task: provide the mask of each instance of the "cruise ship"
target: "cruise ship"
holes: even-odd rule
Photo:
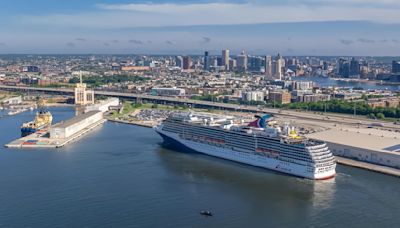
[[[174,113],[161,123],[153,128],[164,140],[164,142],[184,149],[241,163],[273,170],[284,173],[296,176],[315,180],[328,179],[334,177],[336,173],[336,163],[335,158],[325,143],[321,141],[312,140],[298,134],[295,128],[286,124],[282,126],[278,125],[271,115],[260,116],[256,116],[256,120],[246,123],[242,119],[231,116],[218,115],[205,113],[196,113],[189,112],[185,113]]]

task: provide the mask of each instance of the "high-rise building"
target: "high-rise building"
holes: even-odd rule
[[[222,51],[222,67],[223,65],[228,72],[229,69],[229,61],[230,51],[227,49],[223,50]]]
[[[207,50],[204,54],[204,70],[209,71],[210,69],[210,60],[209,53]]]
[[[338,75],[344,78],[349,78],[350,74],[350,64],[348,60],[341,58],[340,60],[339,58],[338,67]]]
[[[359,76],[360,74],[360,65],[358,60],[357,60],[353,57],[350,62],[349,71],[349,75],[352,76]]]
[[[217,64],[217,66],[223,66],[222,57],[218,57],[216,58]]]
[[[252,56],[248,58],[249,66],[249,70],[253,72],[261,72],[263,63],[263,58],[256,56]]]
[[[175,60],[175,65],[180,68],[183,68],[183,60],[182,56],[177,56]]]
[[[329,63],[326,61],[324,61],[323,64],[323,70],[328,70],[329,68]]]
[[[186,70],[191,69],[192,65],[192,60],[190,56],[184,56],[183,59],[183,69]]]
[[[392,73],[400,73],[400,61],[392,61]]]
[[[234,59],[230,59],[229,64],[229,69],[231,70],[235,70],[237,67],[237,61]]]
[[[281,80],[283,76],[283,69],[282,69],[284,65],[284,61],[281,55],[278,52],[278,56],[277,54],[275,61],[275,67],[274,65],[275,71],[274,78],[278,80]]]
[[[244,50],[243,52],[242,50],[242,53],[236,57],[237,65],[237,70],[241,72],[243,72],[247,71],[247,65],[248,61],[247,59],[247,55]]]
[[[272,57],[270,56],[265,56],[265,73],[267,77],[272,77]]]

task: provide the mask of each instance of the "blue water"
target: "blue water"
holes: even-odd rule
[[[161,147],[162,139],[150,129],[108,122],[77,141],[59,149],[37,149],[21,150],[0,148],[0,227],[394,227],[400,225],[400,179],[359,169],[342,166],[337,167],[338,174],[335,179],[317,182],[289,176],[201,155],[183,153]],[[19,124],[33,118],[34,113],[27,112],[15,116],[0,119],[0,144],[4,144],[19,136]],[[51,110],[57,121],[73,116],[73,111],[69,108],[56,108]],[[202,210],[209,210],[215,213],[213,217],[207,218],[198,214]]]
[[[338,87],[345,87],[352,88],[356,87],[361,88],[368,90],[385,90],[396,91],[400,91],[400,85],[382,85],[376,82],[370,81],[366,82],[362,81],[349,81],[335,80],[330,78],[316,77],[296,77],[292,80],[299,81],[311,81],[315,82],[318,86],[325,87],[333,86]]]

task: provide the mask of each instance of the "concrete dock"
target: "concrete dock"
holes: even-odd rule
[[[22,138],[13,141],[5,145],[5,147],[10,148],[57,148],[62,147],[71,142],[76,140],[82,136],[89,132],[106,121],[106,118],[96,122],[86,127],[74,134],[66,138],[50,138],[49,135],[50,130],[49,128],[41,130],[37,132]]]
[[[381,173],[394,176],[396,177],[400,177],[400,170],[398,169],[393,168],[379,165],[369,163],[358,161],[352,159],[336,156],[337,163],[358,168],[366,169],[372,171]]]

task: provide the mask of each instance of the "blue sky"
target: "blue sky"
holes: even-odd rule
[[[400,52],[400,0],[243,0],[229,1],[207,0],[151,0],[70,0],[66,1],[46,0],[0,0],[0,53],[71,53],[176,54],[202,54],[206,49],[216,54],[223,48],[230,48],[234,54],[244,50],[256,54],[273,54],[280,52],[286,55],[361,55],[398,56]]]

